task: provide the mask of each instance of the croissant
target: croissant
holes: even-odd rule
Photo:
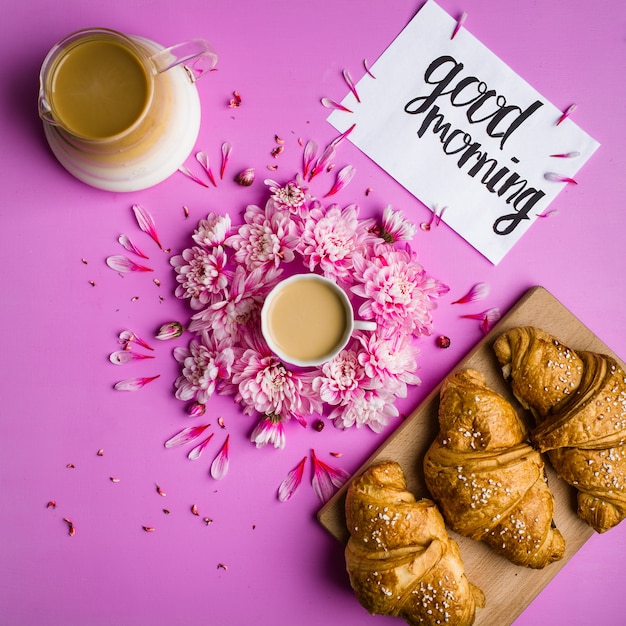
[[[448,525],[461,535],[487,543],[492,549],[515,564],[538,569],[564,557],[565,543],[561,534],[553,525],[554,499],[546,483],[545,467],[540,454],[529,445],[527,429],[510,403],[486,385],[485,378],[480,372],[469,369],[450,375],[442,384],[439,409],[440,432],[429,448],[423,460],[426,485],[439,506]]]
[[[611,356],[585,351],[575,352],[544,331],[531,327],[511,329],[499,337],[494,344],[495,354],[503,368],[504,376],[510,380],[514,394],[523,405],[532,411],[538,424],[531,434],[538,451],[546,452],[558,475],[578,490],[578,515],[599,533],[605,532],[626,518],[626,376],[621,366]]]
[[[352,587],[360,604],[372,614],[399,616],[412,625],[422,624],[431,625],[446,623],[452,626],[471,626],[474,622],[476,608],[484,606],[484,596],[481,590],[469,582],[465,575],[458,545],[447,533],[443,519],[434,503],[427,499],[416,500],[412,493],[407,490],[405,476],[398,463],[388,461],[371,467],[351,483],[347,492],[345,509],[347,525],[350,535],[345,551],[346,565]]]

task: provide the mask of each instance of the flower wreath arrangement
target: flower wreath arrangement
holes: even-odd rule
[[[193,312],[186,329],[194,335],[187,347],[174,348],[174,356],[182,370],[175,382],[176,398],[187,402],[190,415],[202,415],[212,394],[232,394],[246,415],[260,418],[250,437],[258,448],[270,444],[277,448],[285,447],[285,425],[293,420],[304,426],[309,416],[327,417],[337,428],[364,427],[380,432],[398,412],[394,399],[407,396],[407,386],[419,384],[416,339],[432,332],[432,314],[437,298],[449,288],[428,274],[408,244],[417,229],[398,212],[386,206],[379,224],[376,219],[360,219],[356,203],[343,207],[327,200],[350,180],[354,169],[348,166],[338,173],[335,185],[321,200],[311,195],[306,184],[323,168],[324,154],[311,169],[306,162],[302,174],[282,185],[272,180],[264,180],[270,194],[264,206],[248,205],[241,226],[234,228],[228,215],[210,214],[199,222],[192,235],[193,245],[170,259],[177,276],[176,297],[187,300]],[[320,367],[299,368],[287,365],[271,352],[260,331],[260,313],[265,297],[277,282],[295,272],[316,272],[336,282],[347,292],[360,319],[376,321],[376,332],[356,331],[344,350]]]

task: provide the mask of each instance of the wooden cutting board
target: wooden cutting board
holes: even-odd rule
[[[580,548],[594,532],[576,515],[576,493],[573,488],[557,477],[546,458],[548,481],[555,498],[554,521],[565,538],[567,544],[565,557],[541,570],[533,570],[514,565],[490,550],[485,544],[465,538],[451,531],[451,535],[459,544],[468,579],[482,589],[486,596],[486,607],[477,612],[476,626],[498,625],[509,626]],[[518,302],[454,369],[473,368],[483,372],[489,386],[507,398],[523,415],[524,411],[515,400],[501,374],[500,367],[493,353],[492,344],[501,333],[513,327],[529,325],[538,327],[553,335],[574,350],[587,350],[613,355],[624,368],[624,363],[568,310],[542,287],[533,287]],[[439,385],[357,471],[356,476],[373,464],[386,460],[394,460],[401,465],[406,475],[409,490],[417,497],[430,497],[425,487],[422,468],[422,458],[438,432]],[[343,544],[348,538],[344,511],[345,495],[349,482],[318,512],[318,521]]]

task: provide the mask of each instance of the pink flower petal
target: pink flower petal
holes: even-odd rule
[[[572,151],[572,152],[565,153],[551,154],[550,157],[557,158],[575,158],[580,156],[580,152],[576,151]]]
[[[351,181],[355,174],[356,170],[353,166],[347,165],[338,173],[335,182],[333,186],[325,196],[325,198],[333,195],[340,191]]]
[[[150,359],[156,357],[149,355],[145,355],[141,353],[134,352],[130,350],[120,350],[122,351],[117,351],[110,354],[109,359],[112,363],[116,365],[120,365],[128,363],[134,360]]]
[[[541,213],[536,216],[540,218],[544,218],[551,217],[556,215],[560,212],[559,211],[555,209],[553,209]]]
[[[305,463],[306,463],[307,457],[305,456],[296,467],[289,472],[278,488],[278,498],[280,502],[285,502],[293,496],[299,487],[302,481]]]
[[[483,282],[479,282],[474,285],[469,291],[469,292],[459,299],[451,303],[453,304],[473,302],[479,300],[484,299],[488,295],[489,291],[489,285]]]
[[[334,147],[337,147],[342,141],[348,137],[350,133],[355,129],[356,123],[353,123],[347,130],[342,133],[332,141],[330,145]]]
[[[376,79],[376,78],[371,71],[367,59],[364,59],[363,61],[363,65],[365,70],[368,75],[374,79]]]
[[[312,484],[314,491],[323,503],[328,501],[334,492],[334,488],[340,488],[346,481],[350,477],[348,473],[341,469],[333,467],[318,459],[313,449],[312,451],[313,473]]]
[[[321,99],[322,105],[326,108],[330,109],[339,110],[350,113],[354,112],[340,103],[330,98],[325,97]]]
[[[147,342],[133,332],[129,330],[123,330],[119,335],[119,344],[125,344],[128,348],[128,344],[134,341],[139,345],[145,348],[151,350],[155,350]]]
[[[303,175],[305,179],[308,174],[310,168],[317,155],[318,149],[318,145],[315,141],[309,140],[306,144],[304,148],[303,155]]]
[[[181,165],[178,170],[180,172],[195,182],[208,189],[208,185],[200,179],[185,166]]]
[[[143,258],[148,259],[149,257],[138,248],[130,239],[127,235],[123,234],[119,236],[118,241],[126,250],[130,251]]]
[[[211,433],[207,438],[189,452],[188,457],[191,460],[197,460],[201,455],[204,450],[213,437],[215,433]]]
[[[175,435],[169,439],[164,444],[166,448],[170,448],[183,445],[201,436],[210,425],[209,424],[198,426],[192,426],[184,428]]]
[[[161,375],[157,375],[152,377],[147,377],[133,378],[120,381],[114,385],[114,390],[125,391],[136,391],[142,388],[149,383],[158,378]]]
[[[577,103],[573,103],[567,108],[559,118],[556,123],[556,126],[560,125],[566,119],[575,111],[577,107]]]
[[[557,173],[552,172],[548,172],[544,174],[544,179],[554,182],[561,182],[565,183],[578,184],[574,179]]]
[[[360,99],[356,89],[356,87],[350,74],[348,70],[343,70],[342,74],[346,83],[358,102],[360,103]]]
[[[324,151],[311,170],[309,180],[310,181],[318,174],[325,169],[330,162],[336,155],[335,148],[330,144]]]
[[[119,272],[135,272],[133,271],[151,272],[155,270],[136,263],[124,255],[114,255],[107,257],[106,264],[112,269]]]
[[[149,211],[140,205],[133,205],[132,208],[139,226],[141,230],[145,232],[153,239],[160,249],[163,249],[156,231],[155,221]]]
[[[451,39],[454,39],[465,22],[467,17],[467,12],[463,12],[458,21],[452,34]]]
[[[228,435],[221,449],[213,461],[210,469],[210,473],[213,478],[217,480],[223,479],[229,468],[229,435]]]
[[[225,171],[227,165],[231,155],[232,151],[232,145],[227,142],[223,143],[221,148],[222,152],[222,159],[220,173],[220,178],[223,178]]]
[[[195,154],[197,161],[201,164],[213,186],[217,186],[216,182],[209,163],[209,159],[206,153],[201,151]]]
[[[485,334],[489,331],[494,324],[499,320],[501,316],[499,309],[500,308],[494,307],[480,313],[474,314],[468,314],[460,316],[461,318],[477,320],[481,321],[481,328]]]

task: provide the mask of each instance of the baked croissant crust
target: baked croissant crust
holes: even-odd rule
[[[474,623],[476,608],[484,606],[484,596],[481,590],[467,581],[457,543],[449,537],[442,517],[434,503],[427,499],[416,500],[412,493],[407,490],[405,476],[399,464],[389,461],[371,467],[353,481],[348,488],[345,507],[347,525],[350,535],[345,551],[346,565],[352,587],[361,605],[372,614],[400,616],[410,624],[469,626]]]
[[[511,329],[499,337],[494,344],[494,350],[518,400],[532,411],[538,424],[532,432],[532,439],[539,451],[546,452],[558,475],[578,490],[578,515],[599,533],[609,530],[626,517],[626,376],[621,366],[611,356],[585,351],[575,352],[544,331],[531,327]]]
[[[448,525],[461,535],[487,543],[492,549],[515,564],[532,568],[542,568],[564,556],[565,541],[553,524],[554,499],[546,483],[545,467],[540,454],[529,445],[527,429],[509,402],[487,386],[483,374],[468,368],[444,379],[440,394],[439,416],[440,432],[423,459],[426,485],[439,506]]]

